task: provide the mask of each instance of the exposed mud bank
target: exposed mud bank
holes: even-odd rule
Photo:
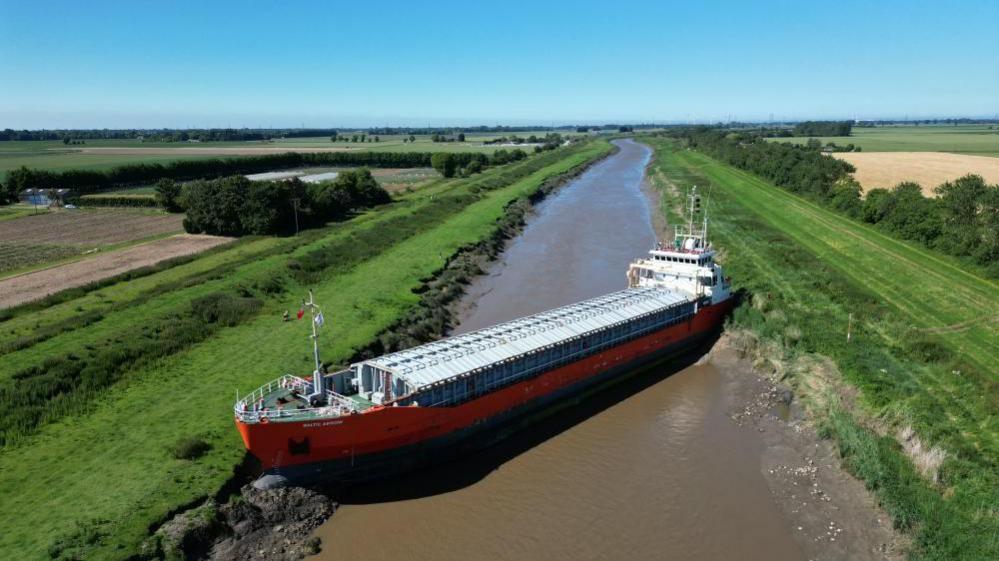
[[[820,436],[794,391],[781,383],[779,371],[767,373],[755,368],[750,356],[753,350],[745,347],[737,334],[725,333],[705,358],[724,373],[726,399],[732,421],[757,432],[763,443],[760,469],[769,486],[773,500],[787,521],[796,542],[808,559],[834,561],[859,560],[904,560],[908,541],[893,529],[890,517],[878,507],[875,500],[863,483],[844,471],[834,442]]]
[[[146,558],[179,559],[204,559],[212,561],[269,560],[296,560],[319,552],[321,548],[320,540],[309,538],[311,532],[335,512],[336,504],[328,497],[315,491],[296,487],[261,491],[248,484],[223,505],[211,500],[176,516],[157,530],[146,544]]]

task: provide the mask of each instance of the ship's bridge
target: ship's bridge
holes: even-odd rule
[[[604,345],[615,344],[623,338],[638,336],[645,330],[653,330],[688,317],[695,311],[693,299],[685,294],[660,288],[632,288],[596,298],[376,358],[353,365],[360,394],[377,403],[386,403],[422,391],[430,398],[413,402],[424,406],[446,403],[458,398],[448,392],[481,391],[495,384],[507,383],[515,377],[530,375],[532,370],[550,366],[553,361],[571,361],[576,353],[590,352]],[[473,388],[456,389],[450,382],[471,376]],[[439,388],[439,397],[425,392]],[[482,379],[481,385],[475,386],[477,379]]]

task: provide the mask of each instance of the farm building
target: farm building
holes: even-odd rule
[[[39,189],[31,188],[21,192],[19,196],[21,202],[38,206],[61,206],[65,204],[66,199],[72,195],[71,189]]]

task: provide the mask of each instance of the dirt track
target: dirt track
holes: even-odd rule
[[[835,157],[850,162],[858,169],[853,175],[865,190],[876,188],[889,188],[905,181],[913,181],[921,185],[926,196],[935,196],[933,190],[942,183],[953,180],[970,173],[982,175],[988,184],[999,184],[999,158],[994,157],[935,152],[854,152],[850,153],[834,153]]]
[[[94,256],[83,260],[20,275],[0,281],[0,308],[6,308],[41,298],[50,294],[91,283],[141,267],[151,265],[171,258],[200,252],[222,244],[232,242],[233,238],[199,235],[181,234],[120,250]]]

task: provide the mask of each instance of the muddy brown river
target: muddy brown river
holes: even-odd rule
[[[751,428],[739,426],[727,416],[721,373],[710,364],[695,364],[704,347],[689,357],[650,369],[480,454],[387,481],[353,489],[338,497],[342,508],[316,532],[324,541],[320,560],[528,560],[653,559],[702,560],[761,559],[772,561],[804,559],[761,473],[762,441]],[[471,286],[457,331],[467,331],[623,288],[627,264],[655,243],[648,204],[640,186],[652,151],[639,143],[618,140],[619,152],[595,166],[539,206],[537,213],[489,273]]]

